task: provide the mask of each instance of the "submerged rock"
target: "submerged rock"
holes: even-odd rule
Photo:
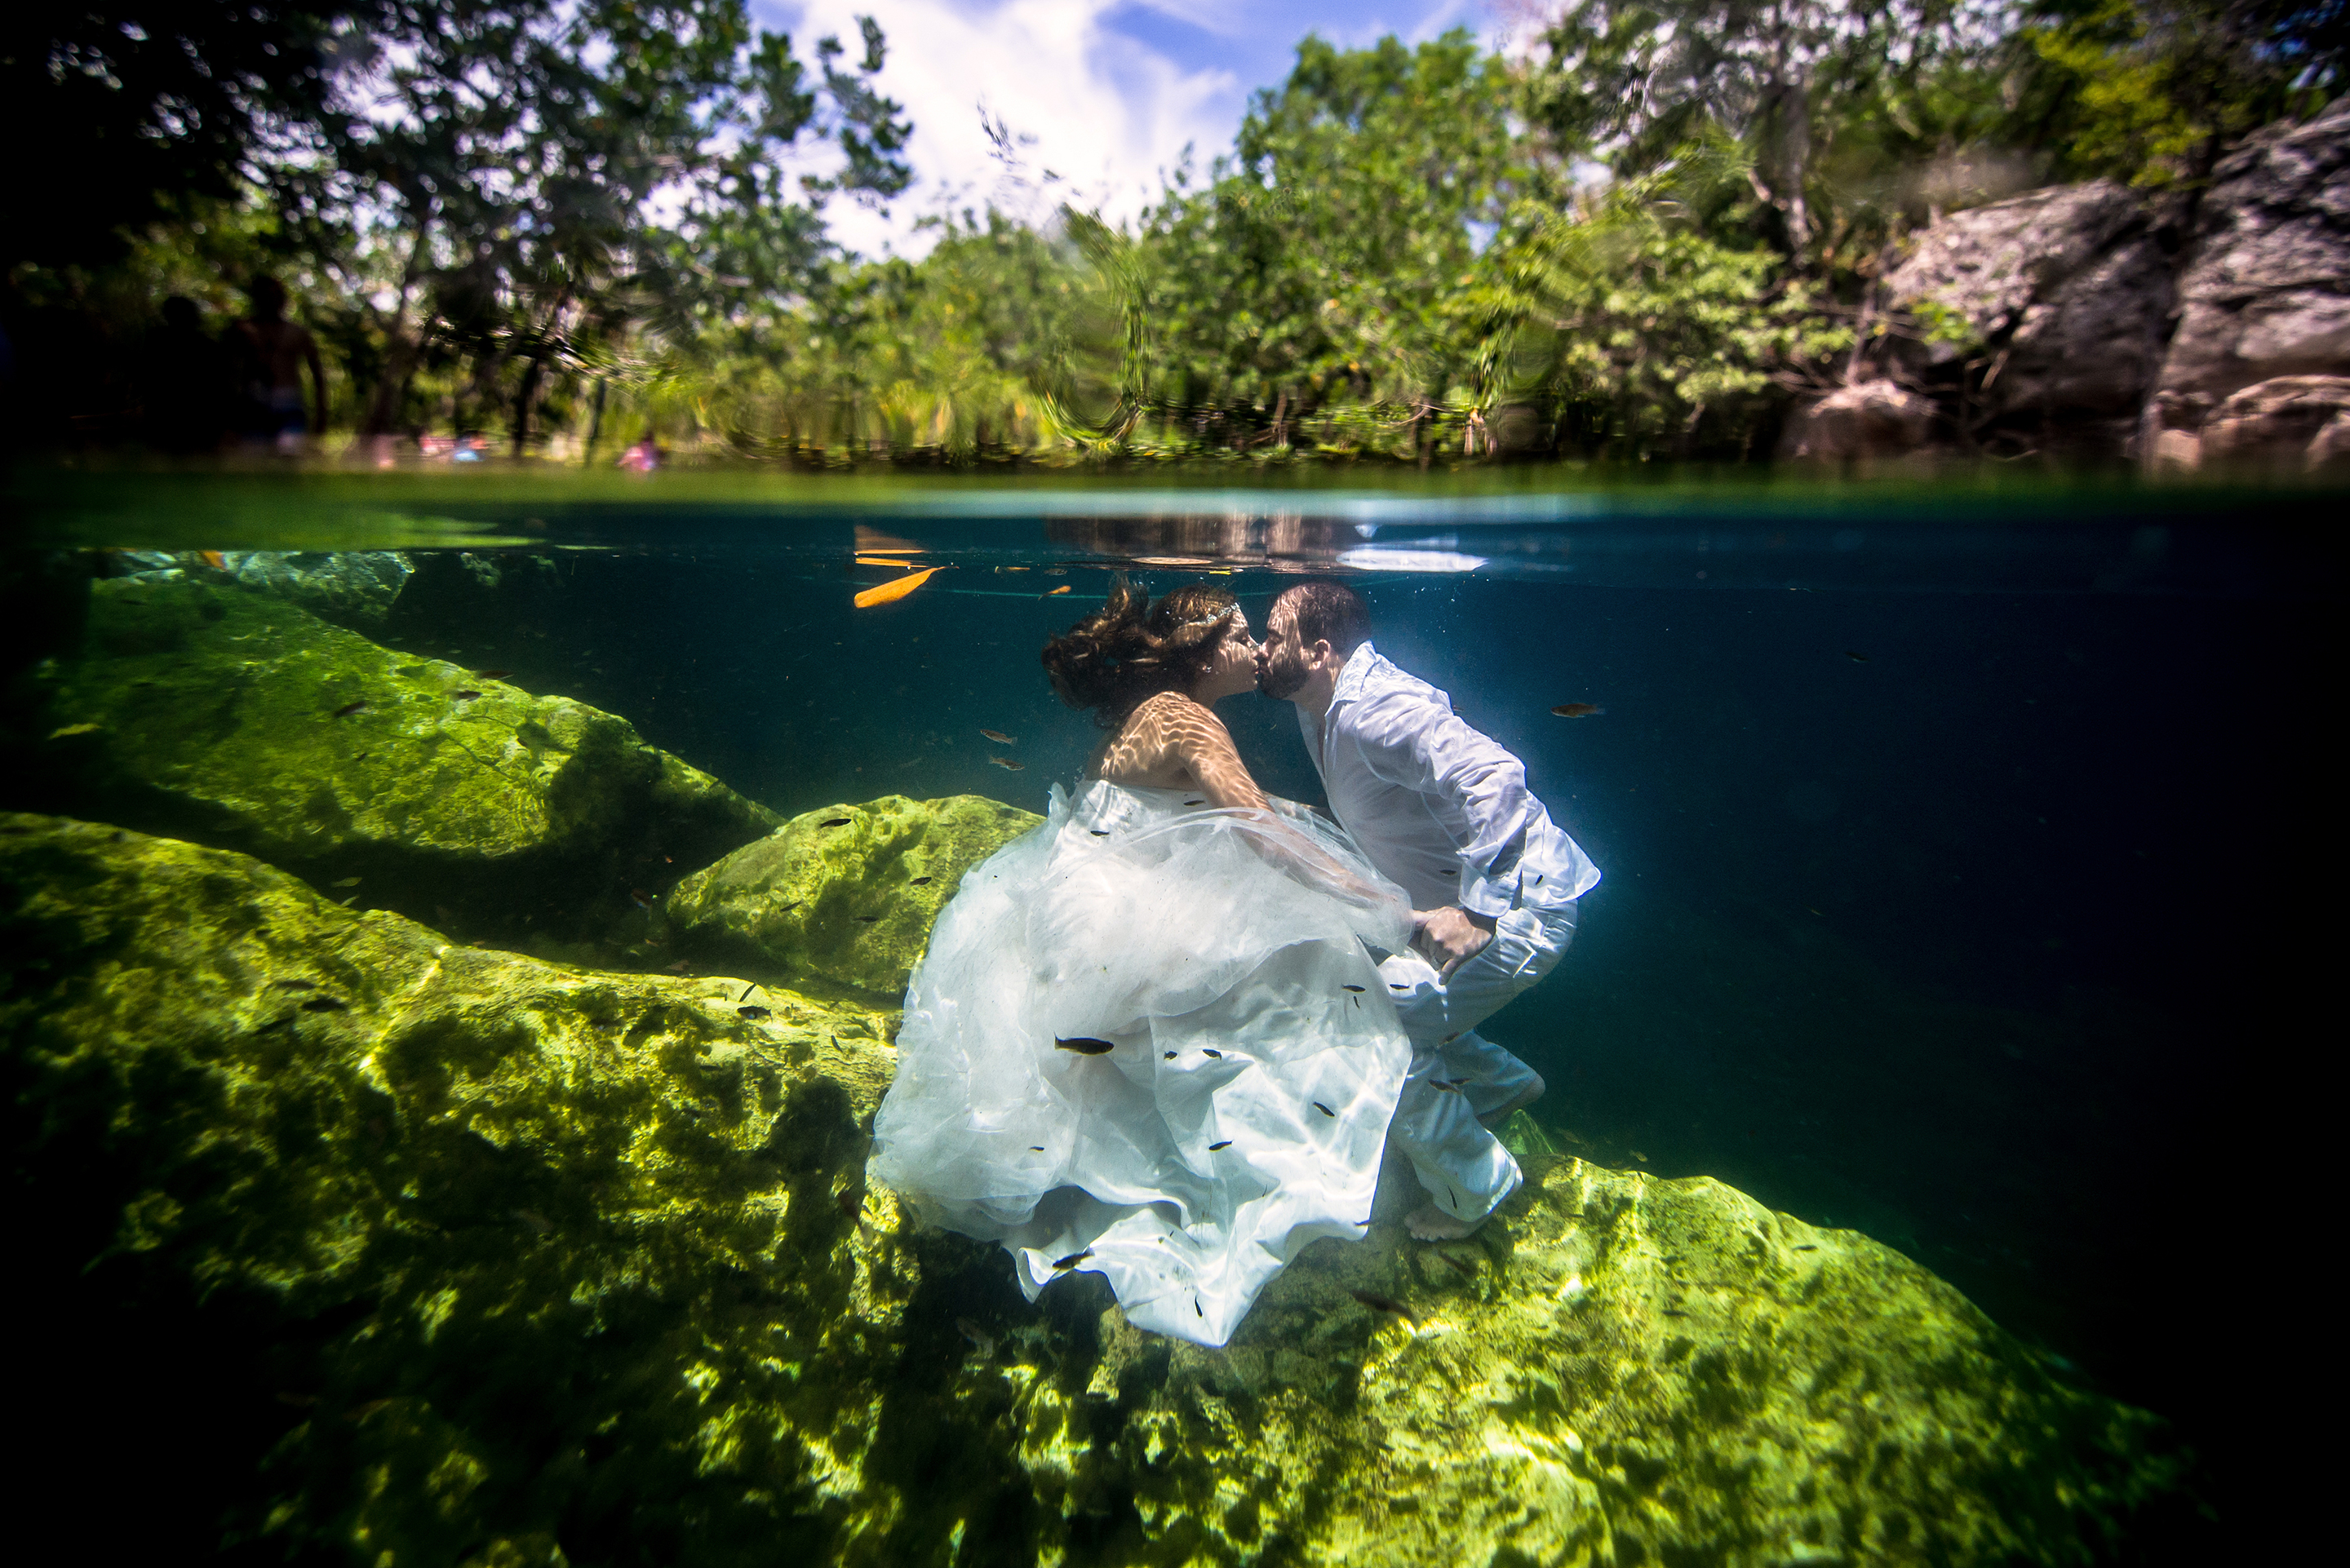
[[[921,802],[893,794],[859,805],[841,805],[806,813],[680,883],[665,903],[676,950],[744,967],[749,972],[840,987],[895,1001],[903,995],[911,968],[924,950],[931,924],[968,869],[1044,819],[1035,814],[973,794]]]
[[[628,722],[567,699],[536,696],[479,672],[383,648],[273,596],[193,581],[124,579],[93,585],[82,654],[53,662],[16,705],[22,763],[0,801],[76,811],[254,854],[370,907],[390,907],[484,940],[615,945],[644,939],[653,894],[680,870],[704,864],[775,825],[774,814],[640,739]]]
[[[1548,1155],[1515,1123],[1530,1181],[1474,1241],[1421,1246],[1382,1223],[1365,1244],[1316,1243],[1274,1282],[1228,1348],[1213,1352],[1134,1331],[1082,1270],[1026,1307],[998,1251],[915,1229],[888,1194],[860,1188],[866,1125],[889,1071],[879,1015],[727,982],[592,973],[459,948],[394,915],[352,915],[244,857],[54,818],[0,817],[0,1031],[19,1125],[16,1207],[70,1291],[164,1293],[167,1281],[201,1281],[204,1315],[233,1297],[263,1321],[244,1380],[276,1392],[283,1427],[247,1495],[205,1501],[240,1538],[384,1563],[624,1560],[1074,1563],[2084,1562],[2125,1554],[2179,1509],[2184,1460],[2158,1418],[2073,1387],[1918,1264],[1856,1233],[1807,1228],[1709,1179],[1659,1181]],[[95,1358],[110,1298],[64,1304],[100,1326],[38,1325]]]

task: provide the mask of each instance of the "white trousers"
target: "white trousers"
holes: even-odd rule
[[[1479,1118],[1512,1103],[1537,1081],[1537,1075],[1512,1054],[1474,1033],[1476,1025],[1544,977],[1564,954],[1575,933],[1576,909],[1573,903],[1554,910],[1513,909],[1501,916],[1491,941],[1445,981],[1416,950],[1391,955],[1379,966],[1413,1049],[1413,1062],[1389,1128],[1388,1139],[1406,1153],[1434,1204],[1465,1222],[1481,1220],[1515,1190],[1523,1179],[1514,1158]]]

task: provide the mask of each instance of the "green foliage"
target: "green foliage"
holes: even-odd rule
[[[1510,119],[1517,88],[1503,60],[1482,55],[1463,30],[1409,50],[1390,36],[1367,50],[1341,51],[1314,36],[1304,41],[1288,83],[1254,101],[1230,158],[1217,160],[1199,188],[1180,171],[1166,199],[1139,225],[1140,267],[1157,348],[1156,400],[1204,433],[1221,420],[1242,424],[1241,440],[1283,441],[1301,415],[1388,405],[1392,415],[1445,400],[1470,372],[1474,334],[1464,306],[1479,264],[1476,227],[1490,234],[1508,221],[1512,202],[1543,188],[1543,174]]]
[[[1617,183],[1572,210],[1544,214],[1508,253],[1502,279],[1483,296],[1489,327],[1484,351],[1490,406],[1532,408],[1555,430],[1563,449],[1614,458],[1746,456],[1771,408],[1772,374],[1849,348],[1851,331],[1822,314],[1810,286],[1785,276],[1775,254],[1762,246],[1728,244],[1708,234],[1692,215],[1742,162],[1718,142],[1684,149],[1679,158],[1652,174]]]
[[[2312,112],[2344,89],[2350,56],[2350,10],[2337,3],[2294,4],[2271,0],[2038,0],[2010,44],[2020,90],[2011,131],[2056,150],[2056,173],[2073,179],[2105,174],[2148,188],[2200,179],[2223,143],[2282,115]]]

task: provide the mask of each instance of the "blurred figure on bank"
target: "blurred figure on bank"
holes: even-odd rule
[[[227,374],[222,346],[203,330],[197,303],[182,295],[168,296],[161,306],[161,327],[147,338],[142,369],[144,436],[152,450],[171,455],[196,455],[216,452],[225,431],[229,408]]]
[[[288,294],[276,278],[264,275],[247,286],[252,314],[236,324],[228,339],[247,405],[247,436],[255,444],[271,444],[283,453],[299,453],[306,445],[306,436],[324,431],[328,390],[322,361],[314,337],[305,327],[283,318]],[[300,372],[307,364],[315,397],[313,410],[307,418]]]
[[[649,432],[638,442],[626,449],[619,460],[618,465],[629,472],[650,473],[660,466],[662,453],[654,436]]]

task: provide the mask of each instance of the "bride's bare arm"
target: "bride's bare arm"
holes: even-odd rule
[[[1303,832],[1277,815],[1239,756],[1225,726],[1208,708],[1177,692],[1155,695],[1139,706],[1104,753],[1097,773],[1115,782],[1193,789],[1218,807],[1245,809],[1261,815],[1261,830],[1249,835],[1251,846],[1287,871],[1304,877],[1345,898],[1368,905],[1389,896],[1386,889],[1361,877]]]
[[[1267,800],[1237,754],[1226,728],[1208,708],[1177,692],[1162,692],[1141,703],[1104,753],[1096,771],[1104,779],[1149,786],[1195,788],[1218,807],[1267,808]]]

